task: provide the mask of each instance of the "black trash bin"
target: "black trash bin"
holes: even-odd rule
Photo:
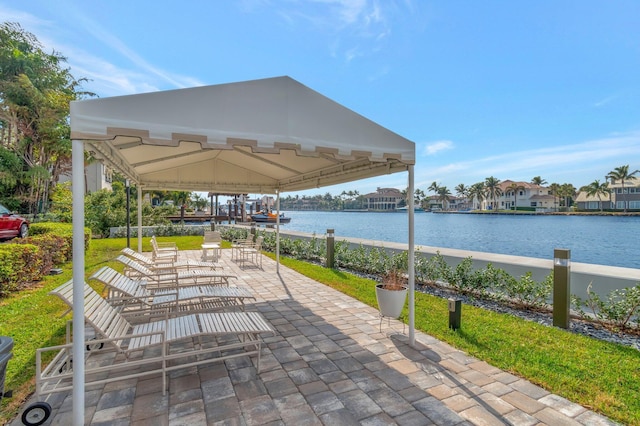
[[[0,403],[5,393],[4,388],[6,372],[6,368],[9,360],[13,357],[12,350],[14,344],[13,339],[7,336],[0,336]]]

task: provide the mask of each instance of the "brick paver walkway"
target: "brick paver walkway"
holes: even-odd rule
[[[543,425],[613,425],[610,420],[515,376],[497,369],[423,333],[416,332],[417,348],[410,347],[401,322],[384,320],[381,333],[377,310],[282,266],[277,275],[275,262],[265,257],[261,269],[249,263],[242,269],[230,259],[230,250],[223,250],[221,262],[226,270],[239,275],[231,284],[251,286],[258,300],[246,309],[260,311],[276,330],[275,336],[265,337],[260,374],[256,373],[254,358],[244,357],[171,373],[168,392],[163,397],[160,377],[122,381],[86,390],[86,423],[116,425],[352,425]],[[71,395],[54,393],[47,400],[55,410],[47,425],[71,425]],[[182,253],[194,259],[200,256],[200,250]]]

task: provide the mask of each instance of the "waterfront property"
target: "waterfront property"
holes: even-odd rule
[[[378,187],[376,191],[365,195],[367,209],[370,211],[378,211],[383,212],[396,211],[397,208],[404,204],[404,197],[401,191],[395,188],[382,188]]]
[[[578,210],[590,211],[605,210],[615,210],[619,211],[626,210],[640,210],[640,178],[633,177],[623,182],[612,180],[609,184],[610,194],[590,195],[584,191],[580,191],[575,200]]]
[[[543,212],[556,211],[558,206],[558,199],[552,194],[550,188],[526,182],[516,182],[509,180],[505,180],[499,183],[501,194],[497,199],[499,209],[508,210],[515,210],[522,209],[533,210],[537,212]],[[488,199],[484,203],[490,203],[494,200]]]

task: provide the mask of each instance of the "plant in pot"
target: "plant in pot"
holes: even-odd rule
[[[382,316],[392,318],[399,318],[405,303],[407,294],[407,285],[404,276],[400,271],[394,269],[387,272],[383,277],[382,282],[376,285],[376,295],[379,309]]]

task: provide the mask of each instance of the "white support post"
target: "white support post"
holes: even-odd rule
[[[73,346],[72,351],[75,362],[73,368],[72,417],[73,425],[80,426],[84,425],[85,395],[85,367],[83,361],[85,357],[84,348],[85,333],[84,314],[84,290],[85,256],[84,225],[85,220],[84,209],[85,182],[84,175],[84,143],[80,140],[72,140],[72,219],[73,245],[72,250],[73,260],[72,264],[73,284]]]
[[[408,197],[409,195],[408,204],[408,270],[409,292],[409,342],[410,346],[415,347],[415,255],[414,232],[414,166],[410,165],[408,169]]]
[[[138,182],[137,187],[137,194],[138,198],[137,201],[138,205],[137,214],[137,219],[138,241],[138,252],[142,254],[142,189],[140,184]]]
[[[276,192],[277,195],[276,200],[277,219],[276,222],[276,270],[279,275],[280,258],[279,254],[280,240],[280,192],[278,189]]]

